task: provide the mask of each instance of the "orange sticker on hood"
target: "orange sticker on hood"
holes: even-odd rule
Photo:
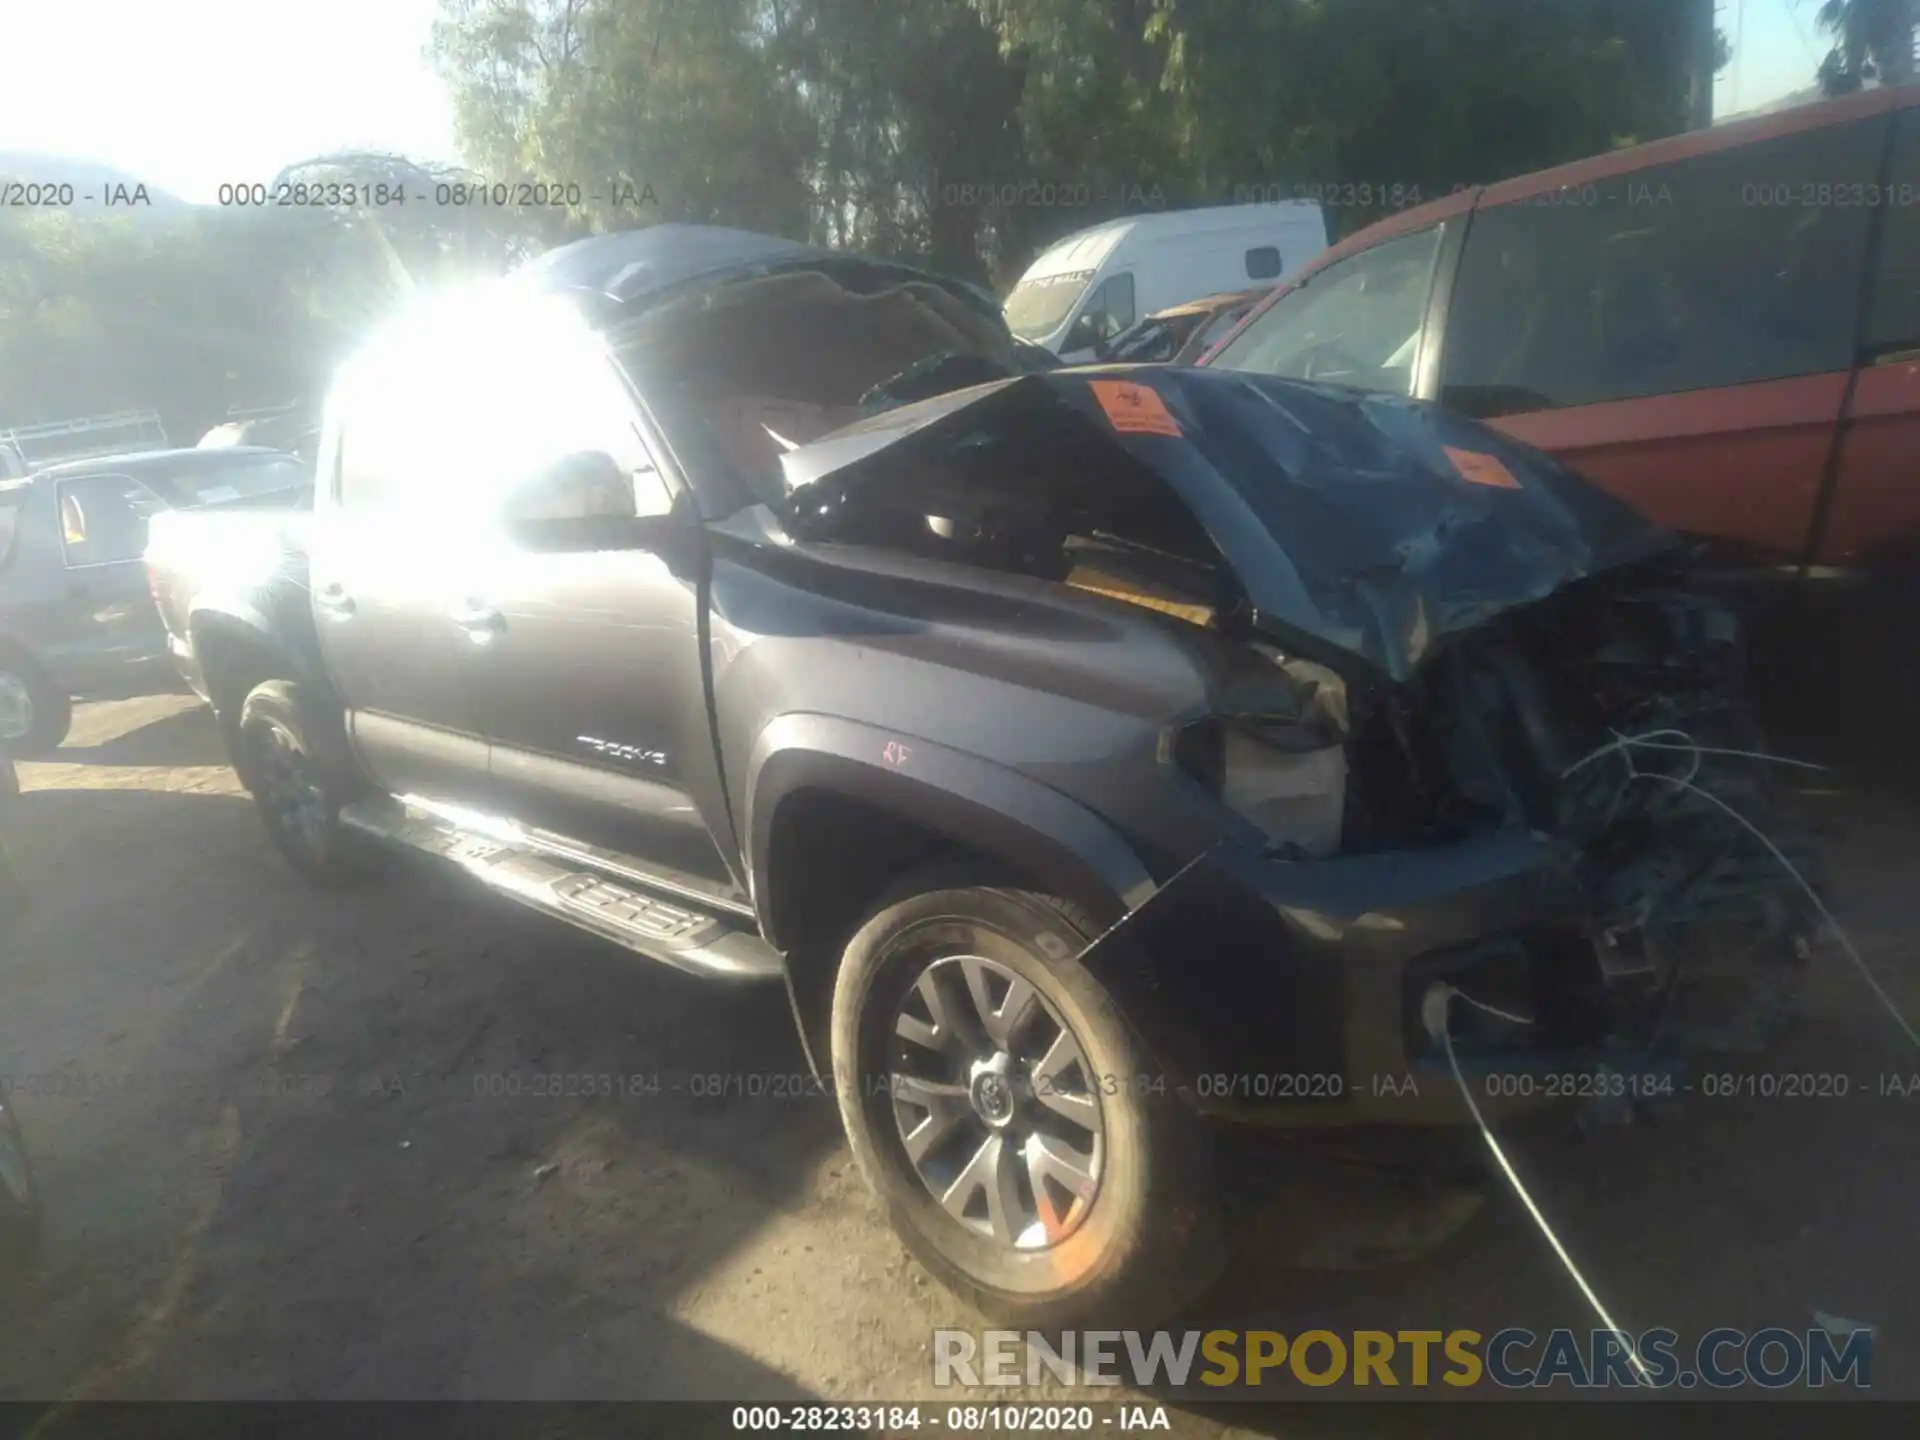
[[[1445,453],[1460,476],[1471,483],[1506,489],[1521,489],[1520,483],[1502,461],[1493,455],[1443,446]]]
[[[1177,437],[1182,434],[1179,425],[1157,393],[1151,387],[1133,382],[1109,380],[1090,380],[1088,385],[1117,432],[1155,434]]]

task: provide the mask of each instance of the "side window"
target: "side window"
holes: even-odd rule
[[[1276,246],[1265,246],[1249,249],[1245,255],[1245,266],[1247,278],[1255,280],[1267,280],[1279,277],[1283,269],[1281,253]]]
[[[632,514],[666,513],[672,499],[638,433],[625,387],[597,339],[562,312],[502,310],[454,317],[440,325],[401,335],[357,365],[336,403],[337,495],[343,507],[435,512],[470,521],[498,515],[515,489],[566,460],[597,451],[613,458],[616,473],[633,479]],[[615,508],[604,494],[587,494],[583,487],[608,471],[603,461],[598,468],[571,467],[572,500],[597,515]]]
[[[1482,211],[1473,220],[1451,305],[1443,367],[1443,400],[1455,409],[1481,417],[1749,383],[1849,368],[1857,297],[1874,207],[1860,203],[1876,172],[1884,120],[1832,127],[1718,152]]]
[[[1121,272],[1108,278],[1089,301],[1082,315],[1082,323],[1090,325],[1095,338],[1101,341],[1111,340],[1132,326],[1135,320],[1135,291],[1133,275]]]
[[[68,568],[136,560],[145,553],[150,517],[165,507],[157,495],[129,476],[104,474],[61,481],[57,488],[57,503],[65,562]]]
[[[423,451],[422,432],[436,427],[428,396],[417,395],[398,365],[381,363],[382,356],[357,368],[334,401],[332,435],[335,493],[339,504],[352,509],[387,508],[418,497],[425,480],[419,473],[418,455]]]
[[[1152,363],[1164,361],[1171,357],[1178,347],[1180,337],[1174,326],[1164,321],[1150,321],[1127,337],[1113,349],[1111,358],[1116,362],[1133,363]]]
[[[1904,351],[1920,347],[1920,108],[1909,108],[1900,112],[1888,194],[1882,197],[1885,229],[1881,240],[1880,267],[1865,329],[1865,342],[1870,352]]]
[[[1246,315],[1248,306],[1236,306],[1223,311],[1209,320],[1193,343],[1195,354],[1203,353],[1224,338]]]
[[[668,513],[673,497],[641,436],[627,386],[598,341],[587,335],[560,333],[549,343],[526,347],[513,368],[518,381],[505,386],[494,419],[499,446],[500,482],[509,490],[576,457],[591,454],[611,456],[618,475],[632,477],[632,513],[644,516]],[[605,498],[581,494],[580,503],[595,507],[588,513],[604,513]]]
[[[1220,367],[1400,394],[1409,394],[1442,230],[1436,226],[1410,234],[1394,237],[1326,267],[1276,302],[1210,363]]]
[[[340,505],[353,508],[383,507],[392,503],[399,491],[398,458],[400,450],[392,433],[393,407],[369,397],[368,402],[349,411],[349,419],[340,429],[336,442],[338,473],[337,494]]]

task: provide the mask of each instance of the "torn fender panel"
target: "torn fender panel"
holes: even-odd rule
[[[836,521],[877,485],[898,505],[900,486],[940,483],[1032,501],[1043,490],[1071,511],[1076,494],[1147,475],[1168,486],[1200,522],[1231,566],[1265,629],[1302,652],[1351,672],[1355,662],[1395,679],[1405,679],[1445,640],[1590,575],[1636,562],[1674,546],[1675,538],[1550,458],[1434,405],[1260,376],[1174,367],[1088,367],[977,385],[861,421],[782,457],[792,525],[813,538],[833,538]],[[1134,399],[1116,424],[1115,395]]]
[[[1553,845],[1509,830],[1430,849],[1303,863],[1273,860],[1223,842],[1196,858],[1081,953],[1080,961],[1115,993],[1169,1079],[1184,1086],[1207,1074],[1290,1073],[1343,1076],[1347,1084],[1310,1097],[1347,1109],[1361,1101],[1365,1076],[1407,1069],[1404,1015],[1409,964],[1422,955],[1492,937],[1511,935],[1571,913],[1576,901]]]

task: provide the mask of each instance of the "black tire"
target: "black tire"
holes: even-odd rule
[[[71,697],[54,685],[31,658],[13,649],[0,649],[0,714],[0,747],[18,756],[29,758],[44,755],[60,746],[70,731],[72,720]],[[24,716],[15,720],[14,713],[24,707]]]
[[[1094,1320],[1140,1328],[1175,1312],[1209,1283],[1225,1258],[1212,1193],[1209,1147],[1199,1119],[1168,1087],[1155,1086],[1155,1067],[1114,1000],[1076,958],[1100,928],[1072,904],[1026,891],[989,887],[950,871],[926,875],[898,888],[853,937],[845,950],[835,987],[831,1026],[833,1069],[840,1108],[854,1156],[904,1242],[929,1270],[985,1314],[1022,1326],[1048,1328]],[[988,1120],[1003,1108],[970,1098],[951,1135],[925,1150],[926,1179],[909,1156],[903,1114],[895,1099],[896,1074],[917,1064],[910,1043],[895,1036],[903,1007],[924,1005],[923,976],[936,988],[967,977],[962,956],[986,961],[1007,983],[989,1009],[1008,1007],[1013,976],[1031,985],[1043,1004],[1039,1038],[1030,1044],[985,1042],[1006,1054],[973,1063],[977,1088],[980,1067],[1002,1063],[1065,1030],[1084,1059],[1065,1089],[1094,1085],[1101,1137],[1080,1147],[1098,1183],[1090,1198],[1070,1202],[1063,1217],[1057,1192],[1039,1215],[1027,1117],[1043,1129],[1059,1127],[1058,1118],[1036,1107],[1037,1062],[1014,1059],[1016,1098],[1008,1102],[1020,1119]],[[967,1156],[974,1140],[966,1125],[977,1126],[983,1147],[998,1133],[1009,1154],[1022,1156],[1002,1210],[1025,1219],[1025,1245],[978,1230],[994,1218],[955,1216],[935,1194],[931,1161]],[[946,1050],[923,1051],[936,1066],[948,1064]],[[945,980],[928,974],[945,961]]]
[[[337,720],[323,714],[294,682],[275,680],[262,683],[249,693],[240,712],[238,728],[242,773],[273,844],[294,868],[313,882],[334,887],[364,880],[379,870],[378,844],[341,824],[339,810],[367,792],[353,764]]]

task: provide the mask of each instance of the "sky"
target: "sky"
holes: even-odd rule
[[[1831,47],[1830,38],[1814,24],[1821,0],[1718,0],[1718,26],[1735,45],[1733,58],[1716,79],[1715,110],[1720,115],[1751,109],[1816,84],[1818,64]]]
[[[224,182],[265,180],[288,162],[348,147],[397,151],[424,162],[459,159],[446,93],[422,56],[438,0],[4,0],[0,5],[0,56],[6,57],[5,85],[0,88],[0,151],[27,150],[99,161],[193,202],[212,202]],[[1811,85],[1826,42],[1813,23],[1819,0],[1720,0],[1720,25],[1737,44],[1733,61],[1716,82],[1716,112],[1749,109]]]
[[[347,148],[392,150],[426,161],[458,159],[448,98],[423,55],[438,0],[0,0],[0,56],[6,59],[0,86],[0,151],[35,151],[99,161],[193,202],[212,202],[224,182],[267,180],[287,162]]]

